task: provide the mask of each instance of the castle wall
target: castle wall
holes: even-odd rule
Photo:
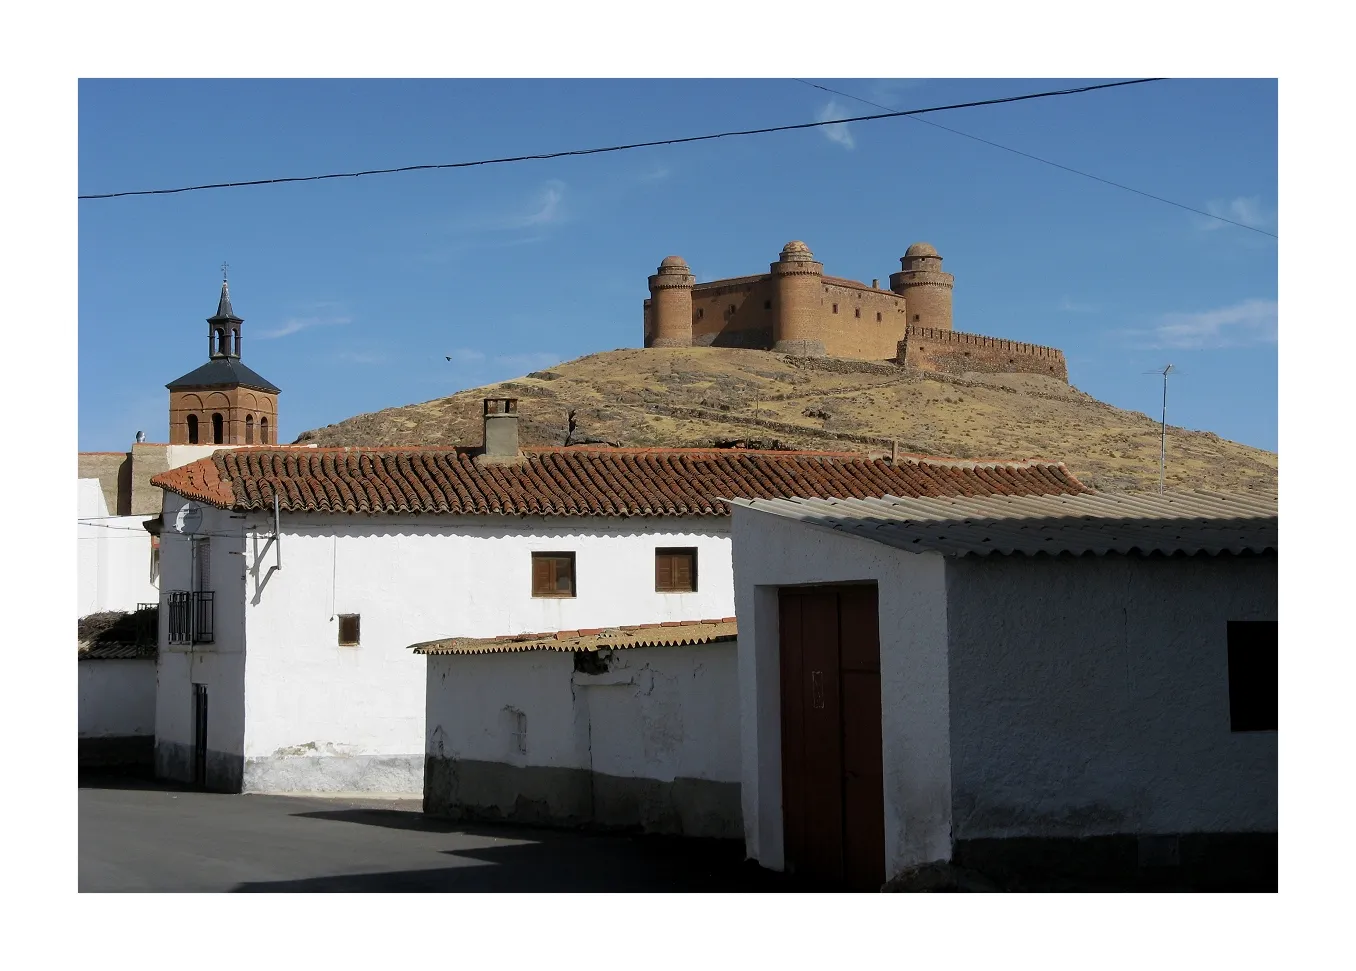
[[[905,300],[889,291],[837,283],[822,283],[813,297],[801,296],[804,306],[796,307],[796,317],[809,322],[828,356],[868,360],[891,360],[895,355],[897,345],[905,330]],[[738,347],[769,350],[773,347],[778,300],[774,278],[770,276],[738,278],[699,286],[693,289],[693,346]],[[652,325],[647,325],[647,347],[653,341]],[[647,323],[652,309],[647,302]]]
[[[816,325],[827,356],[865,360],[884,361],[895,357],[898,343],[907,329],[905,300],[889,291],[826,282],[822,285],[822,304]]]
[[[997,373],[1026,373],[1043,374],[1068,382],[1067,366],[1063,353],[1055,348],[940,329],[910,325],[904,339],[898,342],[896,362],[903,367],[955,374],[966,372]]]
[[[772,348],[776,301],[774,284],[770,276],[738,278],[695,287],[692,292],[693,322],[693,346],[707,346],[767,349]]]
[[[127,452],[83,452],[78,454],[78,479],[98,479],[109,515],[131,515],[131,493],[132,455]]]

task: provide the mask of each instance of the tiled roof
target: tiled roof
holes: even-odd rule
[[[238,358],[220,357],[213,359],[166,385],[169,390],[240,386],[275,394],[280,393],[280,389],[241,362]]]
[[[1047,555],[1072,554],[1232,554],[1277,552],[1278,510],[1276,497],[1191,492],[1162,495],[1104,494],[894,499],[787,499],[736,501],[736,505],[853,535],[912,552],[937,552],[951,556],[1002,554]]]
[[[695,645],[734,640],[737,636],[736,620],[732,617],[717,619],[657,623],[651,624],[500,636],[487,638],[451,638],[420,643],[410,646],[414,652],[420,654],[477,654],[534,651],[592,651],[647,647]]]
[[[81,643],[78,647],[78,661],[95,660],[155,659],[157,655],[156,645],[120,644],[93,644]]]
[[[275,489],[283,512],[591,516],[728,516],[727,498],[916,496],[1079,493],[1087,490],[1062,464],[1040,461],[984,462],[904,457],[898,463],[846,453],[697,449],[633,449],[588,447],[545,447],[526,451],[521,461],[502,464],[479,463],[473,449],[406,447],[336,448],[249,447],[217,451],[210,457],[154,476],[152,484],[190,499],[238,511],[271,509]]]

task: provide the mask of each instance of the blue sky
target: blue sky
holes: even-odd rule
[[[670,252],[685,256],[700,280],[764,271],[786,240],[803,238],[832,275],[885,280],[914,240],[936,244],[956,278],[956,329],[1062,347],[1075,386],[1117,406],[1158,414],[1161,384],[1145,371],[1173,363],[1169,421],[1272,450],[1277,445],[1277,240],[1113,188],[906,118],[541,162],[79,203],[79,448],[123,450],[139,428],[154,442],[167,439],[167,382],[202,363],[223,260],[229,262],[234,309],[244,320],[244,361],[280,387],[280,440],[359,413],[434,398],[596,351],[639,346],[647,276]],[[81,81],[79,88],[79,190],[90,193],[462,160],[595,146],[872,113],[877,109],[788,80],[578,81]],[[1277,233],[1277,90],[1275,81],[1174,80],[1101,92],[924,116],[931,121]],[[921,107],[1070,86],[1083,80],[810,80],[895,108]]]

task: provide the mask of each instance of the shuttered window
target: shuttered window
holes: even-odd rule
[[[656,550],[655,565],[655,592],[695,592],[697,588],[697,552],[695,548],[660,548]]]
[[[194,541],[194,560],[196,576],[196,591],[203,592],[211,590],[211,576],[210,572],[211,552],[210,539],[205,538]]]
[[[532,553],[532,597],[559,597],[570,598],[576,596],[575,579],[575,556],[573,552]]]

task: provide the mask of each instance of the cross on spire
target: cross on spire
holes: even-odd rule
[[[227,280],[228,263],[224,262],[221,264],[221,268],[223,275],[223,282]]]

